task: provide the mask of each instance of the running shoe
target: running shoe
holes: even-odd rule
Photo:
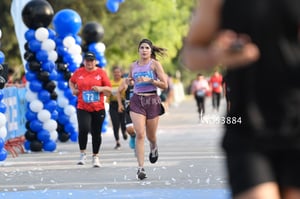
[[[80,156],[79,162],[76,164],[80,165],[84,165],[87,158],[86,153],[81,153]]]
[[[154,164],[158,159],[158,148],[156,145],[156,147],[150,150],[149,159],[152,164]]]
[[[120,143],[117,143],[115,147],[114,148],[114,149],[119,150],[121,147]]]
[[[99,158],[100,157],[96,155],[94,156],[93,157],[93,167],[100,167],[101,166]]]
[[[144,168],[139,168],[137,172],[137,179],[142,180],[146,178],[147,178]]]
[[[132,136],[130,136],[129,145],[131,149],[135,149],[135,140],[136,136],[134,135]]]

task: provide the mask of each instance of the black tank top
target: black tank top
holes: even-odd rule
[[[258,61],[246,67],[228,71],[227,82],[231,89],[231,111],[228,116],[231,117],[242,117],[242,122],[240,125],[232,124],[227,124],[227,132],[234,132],[243,131],[238,135],[260,140],[266,145],[274,146],[279,144],[284,147],[292,144],[300,146],[300,44],[299,39],[300,11],[300,0],[224,0],[222,12],[222,28],[235,30],[236,32],[248,34],[251,38],[253,42],[257,44],[260,50],[261,56]],[[270,137],[274,138],[271,143],[267,141]]]

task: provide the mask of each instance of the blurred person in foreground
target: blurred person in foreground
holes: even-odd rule
[[[249,1],[237,0],[200,0],[191,22],[191,26],[184,45],[183,56],[185,65],[192,70],[198,70],[203,69],[210,70],[217,64],[221,64],[227,68],[227,80],[231,87],[231,108],[224,122],[226,128],[222,144],[227,156],[227,166],[230,186],[233,198],[238,199],[296,199],[300,198],[300,71],[300,44],[299,39],[300,11],[300,0],[253,0]]]

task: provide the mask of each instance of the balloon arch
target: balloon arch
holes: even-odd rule
[[[107,63],[105,56],[105,44],[101,41],[105,32],[102,25],[96,22],[89,22],[82,28],[82,23],[80,15],[75,11],[71,9],[64,9],[54,14],[52,7],[47,1],[41,0],[31,0],[22,8],[22,19],[27,28],[24,36],[26,40],[24,47],[25,51],[23,55],[25,62],[25,76],[27,80],[26,86],[27,90],[25,97],[27,102],[25,142],[24,146],[26,150],[35,151],[54,151],[56,148],[56,141],[65,142],[69,140],[76,142],[78,134],[77,129],[78,128],[76,112],[76,108],[77,97],[73,95],[68,85],[68,81],[72,74],[82,64],[82,55],[87,51],[91,51],[95,53],[99,67],[105,67]],[[0,162],[6,159],[7,153],[4,147],[4,132],[8,132],[2,127],[6,125],[6,119],[4,115],[5,107],[1,101],[2,97],[0,89],[0,115],[1,119],[0,128],[0,155]],[[120,4],[125,0],[107,0],[106,5],[107,9],[112,13],[117,12]],[[4,61],[4,55],[0,50],[0,66]],[[106,132],[106,126],[109,122],[106,120],[101,132]],[[81,29],[83,40],[78,34]],[[54,29],[47,28],[52,23]]]

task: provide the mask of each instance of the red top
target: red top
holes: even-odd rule
[[[70,79],[71,82],[77,85],[77,89],[79,90],[78,97],[77,108],[83,110],[89,111],[90,112],[97,111],[105,109],[104,102],[104,94],[102,93],[97,93],[90,90],[94,86],[107,86],[111,87],[111,83],[105,71],[100,68],[96,68],[98,69],[91,71],[87,71],[84,67],[80,67],[82,68],[77,69],[74,73]],[[87,97],[89,96],[93,97],[91,98]]]
[[[212,90],[212,92],[219,93],[223,92],[222,91],[222,84],[223,80],[222,75],[213,75],[213,77],[212,75],[210,79],[210,83]]]

